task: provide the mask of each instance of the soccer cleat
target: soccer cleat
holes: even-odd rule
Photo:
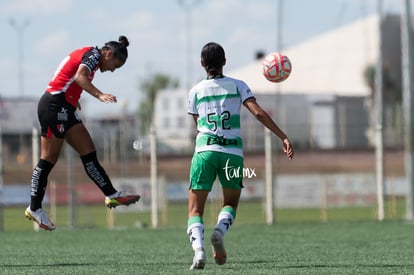
[[[140,197],[139,195],[128,195],[122,193],[122,192],[118,192],[113,195],[105,197],[105,203],[106,207],[110,208],[114,208],[118,206],[123,205],[127,206],[136,202],[139,201]]]
[[[197,250],[196,248],[195,254],[193,258],[193,262],[191,266],[190,265],[190,270],[204,269],[206,261],[206,257],[205,252],[203,248],[198,248]]]
[[[224,247],[224,244],[222,235],[219,230],[215,229],[212,235],[211,236],[211,241],[213,253],[213,256],[215,260],[218,265],[222,265],[225,264],[227,255]]]
[[[56,227],[49,219],[46,212],[41,208],[40,208],[35,211],[31,210],[29,205],[29,207],[26,208],[25,213],[26,218],[35,222],[39,225],[39,227],[45,230],[51,231],[55,229],[56,229]]]

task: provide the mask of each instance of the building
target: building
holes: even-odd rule
[[[187,114],[187,96],[188,90],[184,89],[178,89],[174,90],[165,90],[160,92],[157,96],[154,108],[154,118],[158,143],[160,144],[159,149],[166,152],[173,153],[191,152],[193,150],[192,146],[195,135],[194,121],[192,120],[191,116]]]
[[[2,153],[3,161],[9,160],[16,157],[18,162],[23,163],[31,160],[32,131],[38,127],[37,114],[37,105],[38,99],[28,98],[9,98],[5,99],[0,97],[0,132],[2,136],[3,149]]]

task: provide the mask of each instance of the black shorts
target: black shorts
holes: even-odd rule
[[[77,124],[82,122],[79,116],[77,115],[75,107],[66,101],[64,93],[53,95],[47,92],[40,98],[38,105],[38,117],[41,127],[41,136],[48,138],[52,137],[53,135],[58,138],[64,138],[67,131],[72,127]]]

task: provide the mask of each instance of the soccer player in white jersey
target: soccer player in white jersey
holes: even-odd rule
[[[187,233],[194,252],[193,262],[190,269],[203,269],[206,262],[206,256],[204,246],[204,231],[203,216],[206,200],[216,178],[219,178],[222,188],[222,208],[218,216],[218,220],[210,239],[216,264],[223,265],[226,261],[227,255],[224,246],[223,237],[234,222],[242,188],[242,172],[236,173],[243,170],[243,155],[242,140],[240,128],[240,111],[242,104],[266,127],[282,140],[283,150],[289,159],[292,159],[294,154],[292,145],[287,137],[267,113],[258,104],[250,89],[243,81],[228,77],[223,75],[223,67],[226,62],[224,49],[218,44],[211,41],[203,47],[201,53],[201,66],[205,69],[207,76],[190,90],[188,97],[188,113],[193,116],[198,132],[195,144],[195,150],[192,160],[190,171],[190,184],[188,194],[188,218]]]

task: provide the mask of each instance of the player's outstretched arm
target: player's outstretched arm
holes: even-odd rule
[[[293,147],[286,135],[276,124],[268,114],[265,110],[262,109],[260,105],[256,102],[256,100],[252,98],[253,99],[248,99],[244,104],[246,107],[256,118],[258,120],[266,127],[282,140],[283,144],[283,150],[289,159],[292,159],[294,155]]]

